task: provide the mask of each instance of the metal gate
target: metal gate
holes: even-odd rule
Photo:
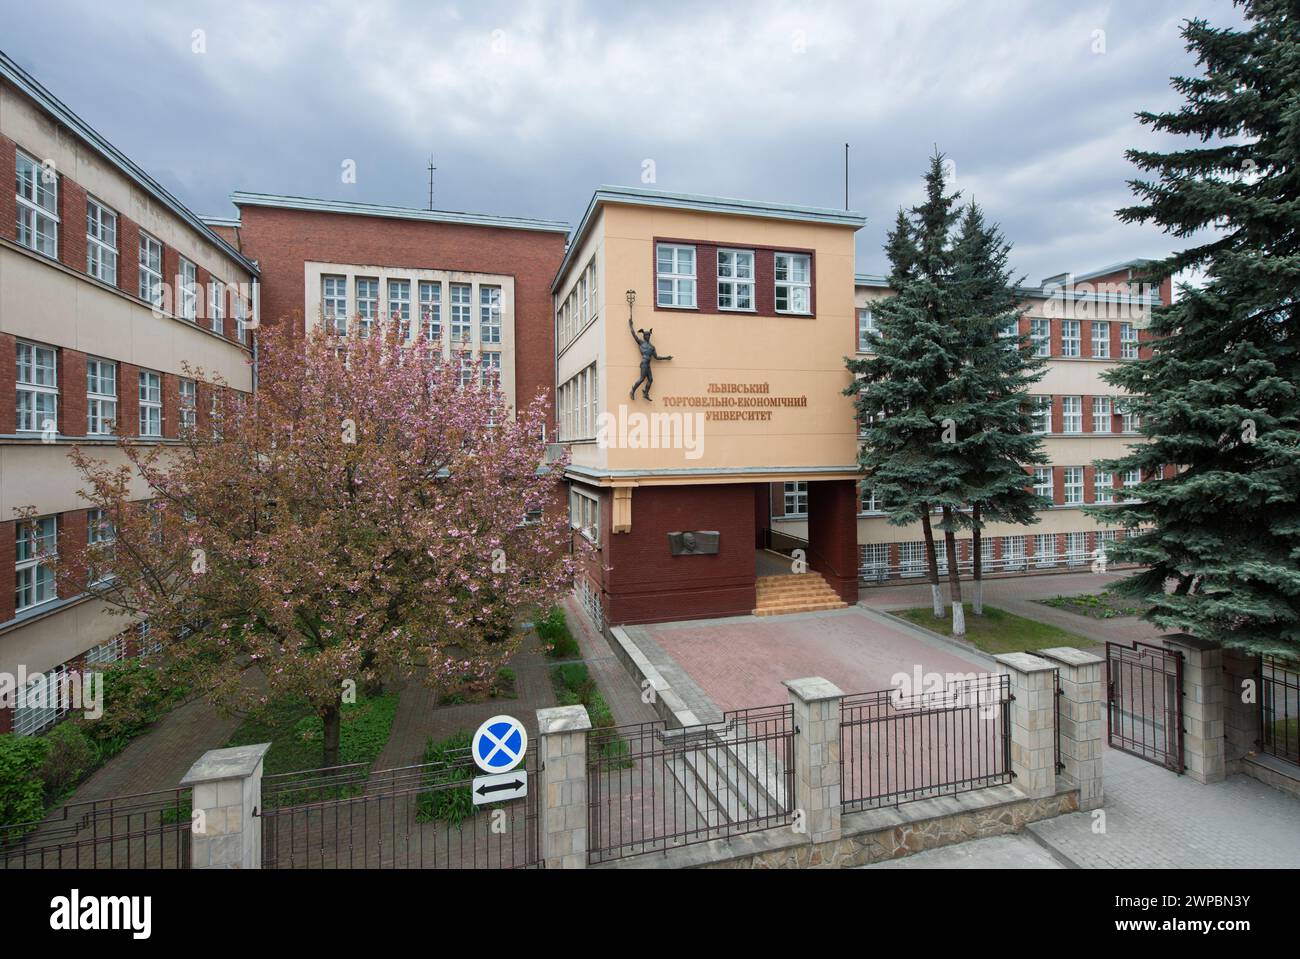
[[[1128,752],[1181,774],[1184,770],[1184,743],[1182,673],[1182,653],[1154,645],[1136,642],[1128,645],[1107,641],[1106,648],[1108,703],[1107,720],[1108,740],[1111,747]]]
[[[540,834],[538,760],[536,745],[531,745],[520,769],[528,773],[528,792],[524,799],[483,806],[472,805],[471,780],[478,772],[468,749],[454,751],[450,759],[377,772],[359,764],[268,776],[263,779],[261,817],[264,868],[532,868],[540,865]]]

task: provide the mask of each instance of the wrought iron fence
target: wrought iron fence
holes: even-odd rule
[[[671,729],[659,721],[593,730],[588,736],[588,858],[594,863],[771,828],[791,822],[794,801],[793,706],[788,704],[727,712],[721,722]]]
[[[536,746],[532,746],[520,768],[528,774],[528,794],[521,800],[475,807],[470,784],[477,771],[468,748],[451,752],[447,760],[373,772],[364,763],[263,777],[261,816],[264,868],[527,868],[540,864],[540,828]]]
[[[37,821],[0,825],[0,869],[178,869],[190,867],[191,789],[176,788],[113,798],[67,803],[49,816]]]
[[[1261,711],[1261,748],[1264,753],[1300,766],[1300,663],[1271,656],[1263,656],[1260,663],[1261,683],[1260,707]]]
[[[1008,675],[991,675],[949,682],[943,690],[903,698],[897,688],[847,696],[841,703],[840,742],[840,774],[842,805],[848,811],[883,807],[1007,783],[1011,780],[1010,679]]]

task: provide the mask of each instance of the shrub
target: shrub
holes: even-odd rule
[[[40,771],[49,750],[49,744],[41,737],[21,737],[11,733],[0,735],[0,825],[27,822],[40,819],[44,811],[44,789]],[[0,844],[8,838],[18,838],[0,833]]]
[[[475,810],[471,789],[471,781],[474,774],[472,766],[465,762],[471,746],[472,736],[468,731],[460,731],[445,740],[437,741],[431,738],[426,743],[424,762],[442,764],[426,774],[426,785],[433,788],[420,794],[417,801],[417,822],[441,820],[455,826],[474,816]],[[451,784],[464,783],[463,787]]]
[[[104,693],[103,714],[99,719],[86,721],[84,731],[100,750],[103,759],[110,758],[120,752],[131,740],[145,731],[172,705],[186,694],[185,687],[169,683],[161,671],[138,660],[125,660],[114,664],[103,670]]]
[[[570,659],[579,656],[579,647],[568,626],[562,607],[557,605],[551,608],[546,615],[540,618],[535,625],[538,635],[549,647],[549,656],[559,659]]]
[[[42,737],[48,747],[40,772],[47,802],[53,802],[62,796],[80,781],[85,774],[97,765],[100,754],[100,748],[87,733],[82,722],[68,720],[56,726]]]

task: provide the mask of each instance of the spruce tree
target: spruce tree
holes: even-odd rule
[[[1156,264],[1145,278],[1154,284],[1187,269],[1204,271],[1204,282],[1180,288],[1178,302],[1152,311],[1150,355],[1106,374],[1107,381],[1129,392],[1147,442],[1099,466],[1109,470],[1140,469],[1145,479],[1134,492],[1138,501],[1094,511],[1125,526],[1130,534],[1112,549],[1117,558],[1141,563],[1146,569],[1120,585],[1153,603],[1147,617],[1159,625],[1253,651],[1300,655],[1300,233],[1300,21],[1294,0],[1239,1],[1245,16],[1244,28],[1214,28],[1201,18],[1187,22],[1181,32],[1197,59],[1200,74],[1171,81],[1185,101],[1177,110],[1137,115],[1153,131],[1187,137],[1192,142],[1171,152],[1128,150],[1127,157],[1152,178],[1130,181],[1139,203],[1118,212],[1122,221],[1156,223],[1178,238],[1204,239]],[[1171,476],[1162,475],[1165,464],[1177,465]]]
[[[845,360],[855,379],[845,393],[854,396],[861,436],[859,462],[868,483],[881,499],[890,524],[905,525],[920,521],[925,539],[927,566],[936,618],[944,616],[930,512],[937,507],[947,512],[960,507],[959,459],[953,445],[944,443],[940,411],[960,361],[960,345],[950,300],[953,253],[949,235],[957,217],[956,196],[945,194],[941,155],[935,154],[926,177],[926,201],[907,213],[901,210],[885,247],[892,267],[889,278],[893,294],[871,304],[878,324],[869,346],[874,356]]]

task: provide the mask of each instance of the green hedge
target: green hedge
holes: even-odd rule
[[[601,757],[607,759],[616,759],[627,756],[630,752],[628,744],[614,729],[616,722],[611,709],[603,697],[586,664],[579,662],[552,666],[551,677],[558,705],[583,705],[587,710],[592,729],[589,735],[589,741]],[[630,760],[611,764],[613,769],[632,765]]]
[[[542,617],[536,621],[535,626],[538,635],[549,647],[549,655],[558,659],[573,659],[580,655],[579,647],[568,626],[562,607],[557,605],[553,607]]]
[[[11,733],[0,735],[0,826],[33,821],[41,818],[45,808],[45,789],[40,773],[49,751],[49,746],[43,738],[21,736]],[[18,837],[0,833],[0,843]]]

